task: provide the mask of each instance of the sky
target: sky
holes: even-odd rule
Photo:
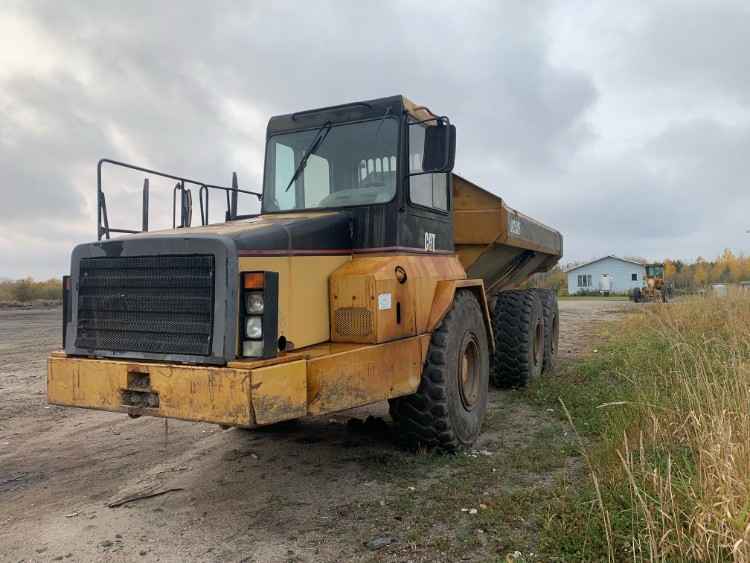
[[[750,3],[743,1],[622,1],[388,2],[197,2],[3,1],[0,12],[0,278],[49,277],[66,274],[73,245],[96,239],[96,162],[104,156],[219,184],[228,184],[236,170],[242,188],[260,188],[266,124],[271,115],[400,93],[450,118],[457,128],[456,172],[504,198],[509,205],[563,232],[565,264],[611,254],[652,259],[714,257],[725,248],[750,254],[750,70]],[[104,173],[110,225],[135,228],[140,220],[139,203],[142,176]],[[171,225],[171,185],[151,184],[153,225]],[[244,211],[257,211],[256,201],[241,202]]]

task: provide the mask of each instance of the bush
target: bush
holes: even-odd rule
[[[0,302],[14,302],[27,303],[36,300],[61,300],[62,296],[62,283],[60,279],[50,279],[46,281],[36,281],[29,277],[20,280],[0,282]]]
[[[570,296],[591,297],[600,297],[604,295],[600,290],[579,290]],[[610,296],[630,296],[630,291],[622,292],[618,292],[612,291],[607,294]]]

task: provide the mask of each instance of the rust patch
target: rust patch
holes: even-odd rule
[[[270,396],[261,396],[253,400],[254,406],[256,410],[256,418],[258,425],[263,425],[303,417],[307,412],[301,412],[299,404],[291,401],[284,397]],[[257,420],[259,415],[262,420]]]
[[[355,348],[332,355],[309,360],[308,399],[308,413],[314,415],[338,411],[412,393],[417,389],[421,374],[422,355],[420,343],[421,337],[415,337],[384,344]]]
[[[307,363],[304,359],[299,361],[276,365],[252,370],[250,391],[255,423],[259,425],[264,425],[305,416],[307,412]]]

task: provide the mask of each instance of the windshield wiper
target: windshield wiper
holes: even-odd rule
[[[385,119],[389,116],[392,108],[388,107],[379,121],[376,130],[374,140],[374,148],[375,152],[377,152],[379,136],[382,125]]]
[[[305,167],[309,158],[322,143],[332,128],[331,122],[328,121],[318,130],[315,137],[310,145],[303,155],[288,184],[285,190],[287,192]]]

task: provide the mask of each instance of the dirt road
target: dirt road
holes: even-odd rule
[[[216,426],[145,418],[132,420],[123,415],[53,407],[45,404],[45,362],[47,352],[60,346],[60,310],[1,310],[0,321],[0,561],[10,561],[487,561],[518,551],[533,561],[545,502],[552,488],[579,463],[569,448],[569,439],[556,414],[531,404],[521,392],[492,390],[486,431],[474,451],[455,456],[404,453],[394,443],[384,404],[258,431],[221,430]],[[567,361],[584,352],[596,330],[597,322],[618,316],[629,303],[598,301],[562,301],[561,306],[561,353]],[[370,416],[382,416],[388,424],[354,425],[350,419]],[[164,493],[111,508],[107,505],[134,495]]]

